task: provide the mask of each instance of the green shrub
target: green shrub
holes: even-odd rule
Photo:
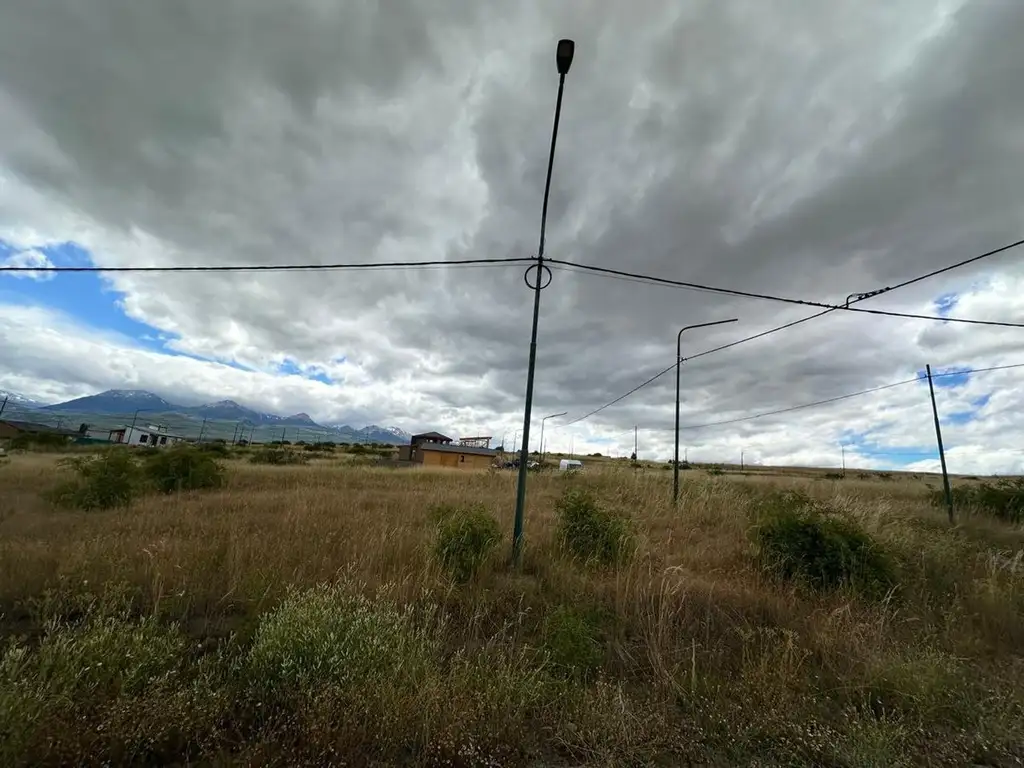
[[[231,455],[231,449],[225,442],[219,441],[200,443],[197,448],[202,451],[218,456],[226,457]]]
[[[148,479],[158,491],[166,494],[188,490],[196,490],[218,488],[224,483],[224,469],[209,451],[200,450],[190,445],[177,445],[172,447],[160,450],[144,459],[144,470]]]
[[[588,563],[607,565],[619,564],[629,559],[633,555],[635,538],[632,522],[628,517],[605,509],[585,490],[569,487],[555,504],[557,519],[557,536],[561,545],[575,557]]]
[[[442,567],[456,582],[465,583],[473,578],[501,541],[501,533],[498,523],[483,507],[473,507],[465,509],[449,507],[437,507],[433,512],[437,525],[437,536],[435,544],[435,556]]]
[[[69,438],[61,434],[43,432],[43,433],[22,434],[10,440],[9,447],[13,450],[23,450],[45,452],[66,450],[70,444]]]
[[[771,496],[766,501],[766,510],[754,530],[758,557],[767,570],[784,579],[797,581],[819,590],[849,587],[873,596],[885,593],[895,582],[893,564],[881,547],[866,533],[851,521],[839,517],[800,494],[790,492]]]
[[[594,617],[567,607],[560,607],[545,618],[543,629],[544,649],[551,667],[560,675],[582,681],[586,681],[592,678],[600,668],[603,662],[603,650],[601,645],[599,627]]]
[[[1024,478],[1002,478],[994,482],[984,482],[972,485],[963,485],[952,488],[954,507],[970,508],[1004,521],[1014,524],[1024,523]],[[932,494],[933,501],[937,506],[946,507],[945,497],[943,491],[937,491]]]
[[[708,475],[716,476],[720,476],[724,474],[724,471],[721,466],[717,465],[712,465],[705,468]]]
[[[111,448],[91,456],[74,458],[63,461],[62,465],[70,467],[77,475],[75,479],[59,484],[50,496],[51,500],[59,505],[88,510],[128,506],[142,489],[143,477],[140,467],[129,448]]]
[[[285,449],[277,448],[262,448],[253,452],[249,458],[250,462],[256,464],[263,464],[279,466],[288,465],[302,465],[308,463],[308,458],[302,454]]]
[[[34,642],[13,641],[0,651],[0,765],[121,764],[167,764],[204,738],[226,713],[228,700],[212,675],[192,661],[186,636],[173,626],[167,626],[154,617],[132,620],[127,615],[90,612],[74,623],[49,621],[41,638]]]
[[[252,685],[274,697],[296,695],[307,696],[323,689],[340,696],[356,694],[360,689],[385,688],[404,682],[412,686],[430,660],[433,648],[427,628],[415,626],[413,612],[386,599],[372,600],[360,594],[352,594],[345,585],[322,585],[306,591],[292,591],[278,607],[261,618],[246,661],[246,670]]]

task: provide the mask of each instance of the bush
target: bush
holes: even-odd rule
[[[599,628],[594,618],[568,607],[559,607],[545,619],[543,630],[544,647],[549,661],[554,671],[563,676],[584,682],[592,678],[600,668],[603,662],[603,652],[599,637]]]
[[[474,578],[501,540],[501,533],[498,523],[482,506],[465,509],[443,506],[434,509],[433,515],[437,523],[437,536],[435,544],[435,556],[444,570],[457,582],[464,583]]]
[[[52,433],[21,434],[10,440],[9,447],[13,450],[48,451],[57,451],[66,450],[70,444],[69,438],[64,435]]]
[[[250,462],[256,464],[263,464],[279,466],[288,465],[302,465],[308,463],[308,458],[301,454],[284,449],[263,448],[254,452],[249,458]]]
[[[721,466],[717,465],[712,465],[706,468],[707,474],[713,476],[720,476],[724,474],[724,471]]]
[[[848,587],[875,597],[887,591],[895,581],[892,562],[875,541],[851,521],[836,516],[828,510],[815,505],[810,499],[798,493],[784,493],[768,497],[768,509],[753,530],[758,556],[766,570],[784,579],[801,582],[815,589],[826,590]]]
[[[130,450],[125,448],[111,448],[93,456],[73,458],[60,463],[71,468],[78,475],[75,479],[58,485],[51,495],[51,500],[59,505],[88,510],[128,506],[141,489],[143,476],[139,466]]]
[[[213,442],[201,443],[197,446],[198,450],[218,456],[226,457],[231,455],[231,450],[225,442],[221,441],[215,441]]]
[[[954,487],[952,491],[954,506],[972,508],[1001,520],[1014,524],[1024,523],[1024,478],[1004,478],[994,482],[984,482],[974,485],[965,485]],[[944,491],[935,491],[932,498],[936,506],[945,507]]]
[[[575,557],[589,563],[604,565],[620,564],[630,558],[634,550],[634,534],[632,522],[628,517],[602,508],[588,492],[580,489],[567,489],[555,505],[558,520],[557,536],[561,545]]]
[[[200,450],[190,445],[178,445],[160,450],[145,459],[144,466],[145,475],[158,491],[167,494],[180,491],[218,488],[223,484],[224,469],[209,451]]]
[[[431,649],[427,632],[414,626],[412,612],[384,599],[372,600],[358,594],[349,594],[343,585],[322,586],[306,591],[292,591],[277,608],[260,619],[247,660],[247,671],[252,684],[274,698],[296,694],[306,696],[323,689],[342,696],[355,694],[361,689],[394,686],[403,682],[412,686],[428,660]]]

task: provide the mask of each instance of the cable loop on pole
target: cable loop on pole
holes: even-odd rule
[[[528,288],[532,290],[542,290],[546,288],[551,284],[553,277],[550,268],[543,264],[539,263],[534,263],[524,271],[524,281]],[[538,286],[537,282],[531,283],[531,270],[538,269],[538,279],[542,279],[542,277],[546,272],[547,281]]]

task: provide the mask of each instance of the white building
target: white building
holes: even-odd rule
[[[167,433],[165,428],[151,425],[145,427],[135,426],[126,426],[110,431],[109,438],[111,442],[144,447],[166,447],[187,440],[187,438]]]

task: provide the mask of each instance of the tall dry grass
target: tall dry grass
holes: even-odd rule
[[[524,560],[518,572],[508,569],[508,542],[470,584],[454,586],[434,559],[432,507],[483,505],[510,534],[516,481],[512,474],[352,467],[328,458],[293,468],[230,462],[226,486],[218,491],[141,498],[128,509],[88,513],[56,510],[43,498],[62,476],[49,456],[17,455],[0,472],[0,629],[18,645],[7,653],[3,673],[21,698],[0,696],[0,732],[12,728],[5,764],[233,759],[241,762],[321,764],[355,756],[405,764],[679,764],[688,759],[716,764],[961,765],[971,761],[1008,765],[1024,756],[1024,676],[1019,656],[1024,638],[1024,537],[1019,530],[972,516],[950,529],[921,481],[686,474],[678,510],[669,501],[671,473],[606,467],[581,477],[530,476]],[[881,600],[846,591],[820,594],[770,578],[752,555],[749,530],[766,492],[798,489],[858,523],[888,550],[898,563],[899,587]],[[637,555],[614,568],[574,562],[556,543],[555,501],[575,483],[636,522]],[[112,681],[84,724],[56,704],[55,674],[38,665],[59,647],[64,658],[147,657],[138,648],[162,647],[130,693]],[[381,643],[398,643],[360,676],[318,686],[263,685],[270,669],[313,667],[302,680],[315,680],[325,658],[360,659]],[[339,645],[354,627],[370,633],[354,650]],[[566,674],[576,659],[593,668],[585,675]]]

